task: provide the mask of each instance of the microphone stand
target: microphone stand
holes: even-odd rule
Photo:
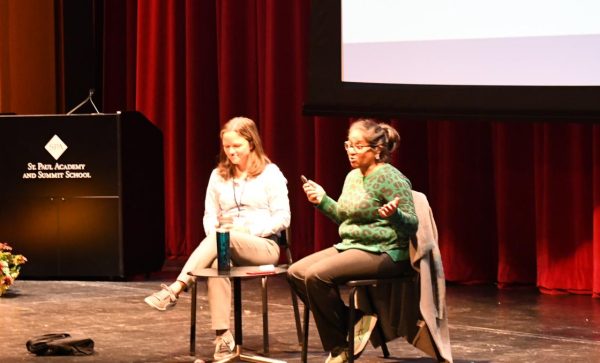
[[[96,114],[99,114],[100,113],[98,109],[94,103],[92,99],[92,97],[95,91],[94,89],[90,89],[89,91],[89,95],[83,101],[68,112],[67,115],[69,115],[71,114],[82,106],[87,102],[89,101],[92,105],[94,108],[96,112]]]

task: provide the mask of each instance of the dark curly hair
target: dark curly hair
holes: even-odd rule
[[[365,118],[363,119],[359,119],[352,123],[349,130],[356,129],[360,131],[370,146],[379,153],[378,161],[383,162],[389,162],[391,158],[391,154],[398,146],[400,142],[400,136],[397,130],[390,125],[382,122],[378,122],[373,119]]]

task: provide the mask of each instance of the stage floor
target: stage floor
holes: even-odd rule
[[[120,282],[19,280],[0,300],[0,362],[193,362],[197,357],[208,361],[212,357],[214,332],[210,331],[205,282],[199,283],[196,357],[189,356],[190,293],[183,294],[176,307],[166,312],[160,312],[150,308],[143,302],[143,298],[158,289],[161,279],[148,281]],[[533,288],[520,288],[500,291],[493,286],[458,286],[448,285],[447,300],[453,356],[456,362],[600,362],[600,300],[578,295],[553,296],[543,295]],[[270,343],[271,357],[291,362],[300,362],[300,349],[297,340],[289,290],[282,277],[276,277],[269,280]],[[28,339],[42,334],[65,332],[77,337],[89,337],[95,341],[95,354],[91,356],[37,358],[26,350],[25,344]],[[258,351],[262,350],[262,327],[259,279],[243,281],[244,349]],[[368,346],[358,362],[434,362],[401,338],[389,344],[391,358],[383,360],[380,349]],[[313,322],[309,343],[309,362],[323,362],[327,355],[322,349]]]

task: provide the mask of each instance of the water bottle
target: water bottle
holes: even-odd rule
[[[218,270],[219,274],[228,274],[230,270],[230,234],[228,229],[220,228],[216,231],[217,254]]]

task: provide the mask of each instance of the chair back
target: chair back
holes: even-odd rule
[[[292,264],[293,260],[291,252],[291,227],[289,227],[282,231],[278,239],[277,238],[277,242],[285,254],[287,264],[285,265],[284,266],[288,266]],[[281,264],[280,267],[283,267]]]

